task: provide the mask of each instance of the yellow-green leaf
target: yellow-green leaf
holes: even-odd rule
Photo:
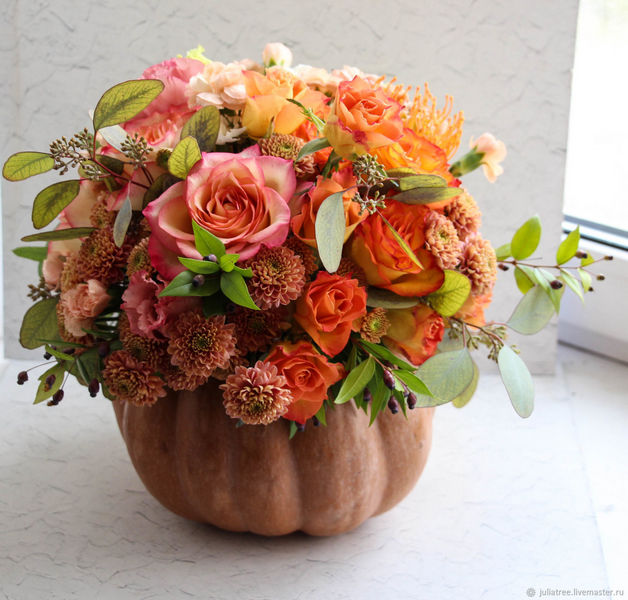
[[[46,371],[38,378],[40,382],[36,394],[33,404],[37,404],[53,396],[60,388],[63,382],[65,375],[65,370],[63,366],[58,363]],[[54,383],[49,387],[46,383],[46,379],[51,376],[54,376]]]
[[[236,304],[254,310],[260,310],[251,297],[246,284],[242,275],[235,271],[225,273],[223,272],[220,278],[220,288],[226,297]]]
[[[20,342],[23,347],[29,349],[33,349],[45,344],[45,340],[52,340],[58,338],[58,329],[56,309],[57,308],[58,298],[49,298],[40,301],[32,305],[27,311],[23,318],[20,333]]]
[[[32,221],[35,228],[40,229],[44,227],[53,221],[63,209],[69,205],[79,193],[80,183],[78,180],[71,180],[58,182],[47,187],[38,193],[34,201],[32,211]]]
[[[93,227],[78,227],[74,228],[58,229],[50,231],[37,233],[22,237],[21,241],[27,242],[38,241],[49,241],[74,239],[86,237],[96,229]]]
[[[578,246],[580,242],[580,236],[579,225],[574,230],[570,232],[566,238],[561,243],[558,248],[556,258],[558,264],[564,264],[573,258],[578,250]]]
[[[183,128],[181,134],[182,139],[188,136],[195,138],[198,144],[199,149],[203,152],[210,152],[214,149],[220,128],[220,114],[217,108],[213,106],[206,106],[197,111],[186,123]]]
[[[52,169],[54,165],[54,161],[48,154],[39,152],[30,151],[26,152],[19,152],[10,156],[4,164],[2,173],[4,178],[10,181],[19,181],[48,171]]]
[[[427,174],[423,174],[421,175],[412,175],[401,177],[399,181],[399,188],[402,192],[413,189],[420,188],[447,188],[447,183],[445,179],[437,175]],[[458,194],[461,192],[458,188]]]
[[[382,219],[390,231],[397,242],[407,255],[418,267],[422,269],[424,268],[422,264],[414,252],[396,230],[394,227],[386,218],[382,213],[378,211],[377,215],[378,214]]]
[[[537,249],[540,240],[542,228],[540,220],[538,216],[534,216],[524,223],[515,233],[511,241],[511,250],[513,258],[517,260],[523,260],[531,256],[533,252]]]
[[[430,204],[459,196],[463,191],[457,187],[417,187],[401,192],[393,197],[396,200],[408,204]],[[400,179],[400,182],[402,182],[411,177]]]
[[[168,169],[171,174],[181,179],[185,179],[190,170],[201,158],[201,152],[195,137],[188,136],[183,138],[174,148],[168,160]]]
[[[514,275],[517,286],[522,294],[526,294],[535,284],[534,280],[529,272],[533,272],[531,268],[524,266],[517,266],[514,271]]]
[[[409,308],[417,305],[420,302],[418,298],[400,296],[388,290],[372,287],[368,287],[367,305],[373,307],[378,307],[392,309],[396,309]]]
[[[444,270],[444,281],[442,285],[439,289],[428,296],[428,299],[433,309],[443,316],[449,317],[454,315],[464,304],[468,297],[471,290],[471,285],[470,281],[465,275],[453,270]]]

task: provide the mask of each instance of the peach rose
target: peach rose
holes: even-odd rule
[[[402,136],[403,126],[400,116],[401,106],[385,94],[383,90],[356,76],[353,80],[340,83],[333,105],[331,114],[328,119],[323,133],[339,156],[348,158],[355,154],[364,154],[379,147],[391,144]]]
[[[291,228],[294,234],[305,243],[312,247],[317,247],[315,235],[315,223],[317,213],[325,198],[335,193],[351,187],[356,183],[350,166],[333,174],[332,178],[318,177],[316,185],[304,198],[299,212],[291,220]],[[343,194],[343,203],[345,212],[346,224],[344,239],[345,243],[360,222],[366,219],[367,213],[360,214],[360,205],[352,200],[356,190],[351,190]]]
[[[419,304],[415,307],[403,309],[387,310],[387,316],[390,322],[390,327],[383,341],[386,346],[415,365],[420,365],[433,355],[444,335],[444,322],[440,315],[424,304]]]
[[[349,339],[351,332],[354,327],[353,322],[366,314],[366,291],[358,285],[357,280],[337,275],[333,275],[323,271],[319,271],[316,278],[305,290],[301,297],[297,300],[294,318],[324,352],[333,357],[343,350]]]
[[[357,227],[350,244],[350,257],[364,270],[367,282],[371,285],[389,290],[403,296],[424,296],[438,289],[444,281],[444,272],[436,265],[436,259],[424,247],[425,240],[424,233],[425,219],[430,211],[421,205],[409,205],[393,200],[389,200],[385,209],[381,211],[412,250],[423,266],[422,268],[415,264],[400,245],[379,215],[371,215]]]
[[[301,341],[294,344],[286,343],[275,346],[268,356],[266,361],[277,368],[279,373],[286,378],[287,385],[292,393],[293,400],[283,417],[303,424],[308,419],[317,413],[328,395],[328,388],[341,379],[344,374],[344,370],[341,364],[330,363],[325,356],[317,352],[313,346],[308,341]]]
[[[92,325],[95,317],[101,313],[110,301],[110,297],[107,293],[105,286],[99,280],[91,279],[85,283],[81,283],[61,295],[61,309],[63,313],[65,329],[75,337],[82,337],[88,334],[82,329],[89,329]]]

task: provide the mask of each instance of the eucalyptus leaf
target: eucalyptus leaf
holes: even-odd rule
[[[46,344],[43,340],[50,339],[55,339],[59,338],[56,309],[57,309],[58,298],[55,297],[42,300],[34,304],[28,309],[23,318],[19,337],[21,345],[25,348],[30,349],[34,349]]]
[[[142,80],[131,80],[115,85],[104,93],[94,109],[93,124],[96,131],[106,127],[119,124],[129,120],[146,108],[163,90],[164,85],[161,81],[153,79],[144,79]]]
[[[80,182],[76,180],[56,182],[38,193],[34,200],[32,211],[32,221],[35,228],[40,229],[51,223],[58,216],[60,212],[70,204],[78,194],[80,189]]]
[[[118,125],[112,125],[112,126],[101,128],[98,133],[104,138],[108,145],[109,145],[122,152],[122,144],[126,141],[127,135],[126,131],[122,127]]]
[[[500,246],[495,250],[496,256],[497,261],[501,261],[506,260],[511,257],[512,253],[511,252],[511,243],[507,243]]]
[[[54,166],[54,160],[49,154],[31,151],[19,152],[12,155],[8,158],[4,164],[2,173],[4,178],[10,181],[19,181],[51,170]]]
[[[463,191],[457,187],[419,187],[398,193],[392,199],[408,204],[416,205],[419,204],[429,204],[453,198],[459,196]],[[402,182],[410,178],[404,178],[399,181]]]
[[[113,227],[113,239],[116,246],[119,247],[123,246],[127,231],[132,219],[132,208],[129,195],[127,195],[115,219]]]
[[[414,170],[408,167],[399,167],[397,168],[390,169],[386,171],[387,176],[394,179],[400,179],[406,177],[410,177],[418,174]]]
[[[213,106],[205,106],[196,112],[185,124],[181,132],[181,139],[190,136],[196,139],[199,148],[201,152],[210,152],[214,150],[218,136],[220,127],[220,114],[218,109]]]
[[[373,287],[369,287],[367,293],[367,305],[373,307],[378,307],[390,309],[399,309],[408,308],[416,306],[419,302],[419,298],[406,297],[400,296],[388,290]]]
[[[220,288],[226,297],[236,304],[254,310],[260,310],[260,308],[255,304],[250,295],[243,276],[235,271],[225,273],[223,272],[220,278]]]
[[[189,270],[195,273],[202,274],[212,274],[216,273],[220,270],[220,266],[215,262],[181,257],[177,260]]]
[[[473,379],[473,363],[468,349],[463,349],[449,352],[437,353],[421,365],[417,371],[417,375],[425,384],[434,396],[419,396],[417,406],[434,406],[446,403],[461,395]]]
[[[523,260],[531,256],[538,246],[540,241],[541,233],[542,229],[540,220],[538,216],[534,216],[524,223],[515,233],[511,241],[511,249],[512,255],[515,260]]]
[[[40,381],[33,404],[38,404],[54,395],[61,387],[65,374],[65,369],[62,365],[57,363],[40,375],[39,380]],[[50,387],[46,383],[46,379],[51,376],[54,376],[54,381]]]
[[[46,259],[48,251],[47,246],[39,246],[37,247],[19,247],[12,250],[15,255],[21,258],[24,258],[35,261],[40,262]]]
[[[471,281],[463,274],[453,270],[444,270],[444,281],[441,287],[427,297],[433,309],[443,316],[447,317],[452,316],[459,311],[469,296],[471,289]]]
[[[324,200],[320,206],[316,216],[315,227],[315,234],[319,256],[323,265],[328,272],[333,273],[338,269],[342,256],[342,251],[344,243],[345,227],[345,214],[343,200],[344,190],[330,195]]]
[[[326,137],[321,138],[317,138],[308,142],[303,146],[299,152],[295,161],[296,162],[300,161],[302,158],[326,148],[330,146],[330,144]]]
[[[524,335],[531,335],[536,333],[543,329],[549,322],[555,312],[553,303],[546,291],[540,285],[535,285],[521,299],[507,323],[508,327]]]
[[[577,252],[580,241],[580,236],[579,225],[573,230],[567,236],[561,243],[558,248],[556,256],[557,264],[561,265],[567,262],[573,258]]]
[[[335,404],[342,404],[347,402],[353,398],[356,394],[363,390],[372,378],[375,372],[375,360],[371,357],[362,362],[352,369],[344,380],[340,389],[335,399]]]
[[[514,275],[517,286],[522,294],[525,294],[536,285],[534,276],[532,272],[533,270],[528,267],[524,266],[516,266],[514,271]]]
[[[529,370],[523,361],[509,346],[505,345],[500,351],[498,357],[498,364],[501,377],[515,411],[523,418],[529,417],[533,411],[534,403],[534,385]]]
[[[560,279],[580,298],[583,303],[584,301],[584,296],[583,289],[580,283],[572,274],[565,270],[561,268],[561,274]]]
[[[202,256],[214,255],[219,259],[226,254],[226,249],[224,243],[210,232],[204,229],[194,221],[192,221],[195,243],[196,248]]]
[[[452,400],[452,404],[457,408],[461,408],[467,404],[471,399],[476,391],[479,379],[479,369],[476,363],[473,361],[473,377],[467,388],[458,396]]]
[[[176,145],[168,159],[168,169],[171,174],[181,179],[185,179],[193,166],[202,158],[199,146],[195,138],[188,136],[181,139],[181,141]]]
[[[76,228],[71,228],[52,230],[54,231],[41,232],[22,237],[21,241],[27,242],[36,241],[50,241],[74,239],[86,237],[96,229],[92,227],[78,227]]]

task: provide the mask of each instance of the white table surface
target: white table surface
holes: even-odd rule
[[[184,598],[241,599],[500,599],[526,599],[531,587],[538,598],[548,588],[598,590],[614,588],[628,590],[626,580],[628,519],[625,468],[628,460],[625,436],[627,367],[563,348],[558,376],[536,378],[537,404],[534,415],[524,422],[514,414],[497,375],[482,376],[478,394],[463,411],[446,406],[437,409],[433,450],[424,473],[412,494],[392,511],[370,520],[352,532],[333,538],[314,538],[299,534],[276,539],[230,533],[184,520],[166,511],[144,490],[128,458],[109,403],[104,398],[92,399],[78,386],[70,386],[60,407],[30,406],[35,381],[16,387],[15,375],[26,363],[9,361],[2,376],[2,426],[0,440],[0,597],[15,599],[173,599]]]

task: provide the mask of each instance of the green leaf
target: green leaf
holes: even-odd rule
[[[197,141],[194,137],[188,136],[183,138],[174,148],[168,160],[168,169],[171,174],[181,179],[185,179],[191,169],[202,157]]]
[[[58,182],[47,187],[38,193],[34,201],[32,211],[32,221],[35,228],[40,229],[44,227],[54,220],[63,209],[70,204],[79,193],[80,183],[78,180],[64,181]]]
[[[545,290],[541,286],[536,285],[527,292],[520,301],[507,323],[508,327],[524,335],[531,335],[540,331],[548,324],[554,313],[554,306],[551,299]]]
[[[397,242],[407,255],[419,268],[423,269],[424,267],[408,244],[405,241],[399,234],[394,227],[386,218],[381,212],[377,211],[377,214],[381,217],[388,228]]]
[[[132,219],[132,208],[129,195],[128,194],[115,218],[113,229],[113,239],[116,246],[119,247],[123,246],[127,231]]]
[[[315,416],[318,420],[322,426],[327,426],[326,415],[326,403],[324,402],[321,406],[317,413],[316,412]]]
[[[217,108],[213,106],[206,106],[197,111],[186,123],[183,128],[181,134],[181,139],[190,136],[196,139],[199,148],[201,152],[210,152],[214,149],[219,132],[220,126],[220,114]]]
[[[184,265],[186,268],[195,273],[204,274],[212,274],[216,273],[220,271],[220,267],[216,262],[180,257],[178,259],[180,263]]]
[[[357,394],[365,388],[374,375],[376,362],[371,356],[368,359],[360,363],[352,369],[344,380],[340,389],[335,399],[335,404],[342,404],[347,402],[353,398]]]
[[[565,270],[561,268],[561,276],[559,277],[567,286],[571,288],[574,293],[584,302],[584,298],[583,289],[580,283],[572,274]]]
[[[558,264],[564,264],[573,258],[578,250],[578,248],[580,241],[580,235],[579,226],[577,226],[561,243],[558,248],[556,258]]]
[[[454,315],[464,304],[468,297],[471,290],[471,285],[470,281],[465,275],[453,270],[444,270],[445,279],[441,287],[427,297],[433,309],[443,316],[449,317]]]
[[[344,190],[326,197],[320,206],[316,216],[315,227],[315,234],[319,256],[323,265],[328,272],[333,273],[337,270],[341,260],[344,242],[345,228],[345,214],[343,202]]]
[[[479,369],[476,363],[474,361],[473,366],[473,377],[467,388],[458,396],[452,400],[452,404],[457,408],[461,408],[467,404],[471,399],[476,391],[479,379]]]
[[[447,188],[447,181],[443,178],[437,175],[427,174],[423,174],[421,175],[408,175],[404,176],[399,179],[399,188],[402,192],[405,191],[418,188]],[[458,194],[461,192],[458,189]]]
[[[417,187],[400,193],[395,195],[392,199],[408,204],[416,205],[419,204],[430,204],[459,196],[463,191],[457,187]],[[406,181],[401,179],[400,182]]]
[[[400,167],[396,168],[390,169],[386,171],[387,176],[391,178],[396,179],[413,176],[418,174],[414,170],[408,167]]]
[[[96,229],[92,227],[79,227],[75,228],[71,228],[52,230],[54,231],[41,232],[22,237],[21,241],[27,242],[36,241],[49,241],[73,239],[86,237]]]
[[[219,314],[225,314],[225,305],[227,300],[222,293],[216,293],[210,296],[207,296],[202,299],[202,307],[203,313],[206,318]]]
[[[99,162],[110,170],[119,175],[122,175],[124,171],[125,165],[123,161],[110,156],[100,154],[96,156],[98,161]]]
[[[176,276],[159,294],[160,297],[175,297],[192,296],[196,297],[205,296],[209,296],[217,292],[220,288],[220,283],[217,277],[207,278],[203,284],[197,287],[193,284],[193,280],[196,274],[190,271],[183,271]]]
[[[326,137],[321,138],[317,138],[306,143],[301,149],[295,160],[295,163],[299,161],[303,158],[309,155],[326,148],[330,146],[330,144]]]
[[[511,257],[511,243],[507,243],[502,245],[495,250],[496,256],[497,261],[501,261],[506,260]]]
[[[15,255],[19,257],[40,262],[46,259],[48,251],[47,246],[39,247],[19,247],[12,250]]]
[[[19,181],[40,174],[44,173],[52,169],[54,165],[54,160],[49,154],[31,151],[19,152],[12,155],[8,158],[4,164],[2,173],[4,178],[10,181]]]
[[[378,364],[376,364],[375,373],[368,385],[368,387],[372,395],[372,399],[370,403],[370,417],[369,426],[373,424],[378,414],[385,409],[388,400],[390,396],[390,390],[385,385],[383,381],[383,368]]]
[[[387,361],[403,369],[410,371],[414,371],[416,367],[399,358],[388,349],[381,345],[372,343],[361,339],[359,342],[360,346],[370,354],[382,360]]]
[[[33,349],[43,345],[45,339],[55,339],[59,337],[56,310],[58,298],[49,298],[40,301],[32,305],[27,311],[23,318],[19,337],[21,345],[25,348],[29,349]]]
[[[40,383],[37,390],[35,399],[33,404],[37,404],[53,396],[61,387],[65,374],[65,368],[60,364],[55,364],[55,365],[40,375],[39,379]],[[46,379],[52,375],[56,376],[54,382],[49,388],[46,384]]]
[[[297,432],[298,431],[296,422],[294,421],[290,421],[289,436],[289,440],[293,439]]]
[[[246,278],[250,278],[253,276],[252,267],[242,268],[236,265],[233,268],[234,271],[240,274],[244,277]]]
[[[87,386],[94,378],[102,382],[101,358],[99,356],[96,348],[91,348],[78,356],[76,360],[76,366],[83,383]]]
[[[555,289],[551,286],[551,282],[555,281],[556,277],[553,274],[542,268],[538,268],[533,271],[538,282],[544,281],[541,284],[553,303],[556,314],[559,314],[560,308],[560,304],[564,291],[564,287],[560,287],[559,289]]]
[[[373,307],[379,307],[391,309],[396,309],[409,308],[417,305],[420,302],[418,298],[405,297],[399,296],[393,292],[381,288],[369,287],[367,293],[367,305]]]
[[[162,81],[151,79],[127,81],[116,85],[105,92],[98,102],[94,110],[93,121],[94,128],[97,132],[101,128],[125,122],[134,117],[143,110],[160,94],[164,87]]]
[[[169,173],[164,173],[157,177],[143,196],[143,206],[144,208],[151,202],[156,199],[171,186],[180,181],[180,179]]]
[[[192,221],[195,243],[196,248],[202,256],[207,256],[213,254],[219,259],[226,253],[226,249],[224,243],[218,238],[208,231],[203,228],[194,221]]]
[[[594,258],[592,257],[590,253],[588,253],[581,259],[580,263],[581,267],[585,267],[595,262]]]
[[[532,255],[537,248],[540,241],[542,227],[538,216],[534,216],[524,223],[515,233],[511,241],[511,249],[512,255],[515,260],[523,260]]]
[[[231,272],[223,273],[220,279],[220,288],[226,297],[236,304],[255,310],[261,310],[253,301],[248,291],[248,288],[242,275],[232,270]]]
[[[427,396],[434,396],[422,380],[414,374],[408,371],[402,370],[391,370],[392,374],[398,379],[405,383],[410,390],[416,394]]]
[[[529,371],[522,359],[508,346],[504,345],[500,351],[498,357],[498,364],[502,380],[515,410],[522,418],[526,418],[530,416],[533,410],[534,404],[534,385]]]
[[[516,266],[514,271],[514,275],[517,286],[523,295],[525,294],[531,289],[535,286],[535,279],[533,274],[533,270],[526,266]]]
[[[590,291],[592,287],[592,278],[589,273],[582,269],[577,269],[581,279],[583,289],[585,293]]]
[[[434,406],[446,403],[461,395],[473,379],[473,363],[468,349],[464,348],[456,351],[437,353],[420,366],[417,372],[418,377],[424,382],[432,393],[434,397],[419,396],[417,406]]]
[[[239,254],[226,254],[221,256],[219,260],[219,266],[222,271],[226,273],[229,272],[234,271],[236,262],[239,258]]]
[[[73,361],[75,357],[61,351],[57,350],[48,344],[46,344],[45,349],[46,352],[55,357],[61,359],[59,360],[64,360]]]

